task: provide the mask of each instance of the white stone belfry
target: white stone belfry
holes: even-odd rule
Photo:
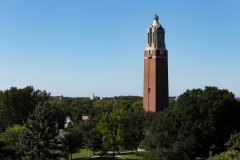
[[[152,24],[147,31],[147,35],[148,39],[147,43],[146,48],[145,50],[160,49],[164,50],[166,49],[165,44],[165,31],[163,27],[159,24],[158,19],[159,18],[158,15],[155,15],[154,18],[154,20]]]

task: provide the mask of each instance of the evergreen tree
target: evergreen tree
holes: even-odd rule
[[[35,109],[33,113],[29,117],[26,124],[24,126],[20,133],[20,147],[22,154],[22,159],[27,160],[43,160],[56,159],[56,154],[54,150],[56,146],[55,139],[57,135],[56,122],[55,112],[52,106],[48,103],[44,103],[43,105],[38,105]]]

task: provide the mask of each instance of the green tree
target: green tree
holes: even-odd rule
[[[56,152],[55,154],[56,145],[55,141],[57,134],[58,136],[56,125],[56,119],[54,107],[52,107],[49,103],[45,103],[37,106],[34,111],[29,117],[26,124],[24,124],[24,126],[20,133],[20,147],[22,154],[22,159],[26,160],[30,160],[34,159],[37,160],[41,160],[56,159]]]
[[[147,134],[144,141],[144,146],[146,150],[145,159],[149,160],[153,160],[157,159],[162,160],[187,160],[192,159],[191,152],[195,142],[193,137],[186,137],[183,135],[188,133],[180,133],[179,130],[180,126],[179,119],[178,115],[174,112],[168,109],[163,112],[156,113],[153,120],[151,125],[148,130]],[[188,132],[187,129],[186,132]]]
[[[21,127],[20,125],[13,125],[15,126],[8,127],[5,131],[0,134],[0,142],[2,145],[2,154],[3,152],[2,158],[9,159],[20,159],[19,146],[19,135]]]
[[[233,134],[230,136],[229,141],[225,143],[225,145],[228,149],[232,149],[235,150],[240,151],[240,131],[239,133]]]
[[[83,123],[82,128],[84,140],[84,145],[85,143],[86,148],[92,151],[94,155],[96,151],[98,151],[102,150],[102,135],[97,126],[97,122],[95,121],[95,117],[93,117],[88,120],[84,122]]]
[[[4,148],[5,146],[4,142],[0,141],[0,159],[1,159],[5,160],[3,159],[5,158],[7,154]]]
[[[82,120],[82,116],[85,115],[89,115],[90,113],[93,109],[93,101],[88,98],[83,98],[85,99],[79,99],[81,100],[77,99],[72,101],[69,105],[70,106],[66,106],[66,116],[70,116],[75,124],[76,123],[77,123]]]
[[[135,150],[138,156],[138,148],[140,145],[140,144],[144,138],[144,118],[145,112],[142,106],[142,101],[141,101],[133,104],[130,108],[128,112],[129,116],[128,122],[127,129],[125,133],[125,139],[124,137],[125,145],[125,149],[128,149]]]
[[[58,129],[64,129],[64,126],[67,114],[68,114],[66,110],[67,110],[68,106],[70,105],[68,101],[63,98],[51,98],[51,100],[49,100],[49,103],[52,104],[50,105],[54,107],[56,111],[56,115],[58,127]]]
[[[27,120],[27,118],[32,111],[34,110],[38,103],[42,103],[49,99],[50,94],[45,91],[36,90],[32,87],[31,86],[27,86],[27,87],[20,89],[13,87],[8,90],[2,91],[0,91],[0,131],[2,131],[7,127],[16,124],[23,124],[23,122]]]
[[[239,133],[233,134],[230,136],[229,140],[225,144],[228,149],[228,150],[216,155],[209,157],[208,160],[236,160],[240,159],[240,131]]]
[[[158,114],[153,120],[145,140],[145,147],[147,151],[146,159],[152,159],[152,157],[163,159],[175,159],[170,156],[173,155],[179,159],[194,159],[194,157],[208,157],[210,150],[213,154],[218,153],[224,148],[224,143],[232,133],[239,130],[239,108],[233,94],[226,90],[222,90],[215,87],[207,87],[203,90],[199,89],[188,90],[180,96],[176,102],[175,107],[167,109]]]
[[[216,155],[208,158],[208,160],[239,160],[240,158],[240,152],[232,149],[228,150],[219,154]]]
[[[196,148],[198,156],[202,156],[207,157],[209,153],[209,149],[214,153],[218,153],[224,148],[224,144],[228,139],[231,134],[239,130],[239,108],[235,99],[234,94],[224,89],[222,90],[215,87],[206,87],[204,90],[198,89],[189,90],[182,94],[177,101],[177,108],[182,115],[183,124],[192,123],[188,128],[192,130],[190,134],[193,133],[197,143]]]
[[[86,147],[92,151],[93,151],[94,156],[95,154],[95,152],[98,151],[102,150],[102,135],[98,128],[96,127],[94,128],[92,128],[89,133],[89,134],[88,138],[87,136]]]
[[[71,160],[72,160],[72,154],[78,152],[79,150],[82,146],[83,140],[81,129],[78,125],[74,125],[76,126],[71,126],[67,128],[66,132],[63,136],[62,142],[61,142],[63,146],[63,151],[64,149],[65,154],[69,155],[70,153],[70,156]]]
[[[113,156],[115,156],[115,152],[120,150],[124,145],[124,139],[128,124],[128,114],[125,110],[121,109],[116,109],[112,111],[114,112],[108,113],[103,113],[102,117],[99,122],[98,127],[99,130],[103,136],[102,138],[103,142],[103,146],[106,150],[110,150],[113,152]]]

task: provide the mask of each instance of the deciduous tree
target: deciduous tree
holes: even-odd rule
[[[27,87],[20,89],[13,87],[8,90],[2,91],[0,91],[0,132],[4,130],[7,127],[16,124],[23,124],[24,121],[26,121],[29,115],[35,108],[38,104],[38,103],[42,103],[49,99],[50,94],[45,91],[36,90],[32,87],[31,86],[27,86]]]
[[[144,118],[145,112],[142,106],[142,100],[139,104],[138,102],[132,105],[128,111],[129,118],[128,121],[127,129],[125,135],[124,142],[125,140],[125,149],[135,150],[138,156],[138,148],[140,145],[140,144],[144,138]]]
[[[173,158],[167,156],[174,155],[179,159],[191,159],[197,156],[200,157],[208,157],[209,152],[218,153],[224,149],[224,143],[232,133],[239,130],[239,114],[240,112],[233,94],[226,90],[222,90],[215,87],[207,87],[203,90],[199,89],[188,90],[179,97],[174,108],[167,109],[158,114],[152,122],[151,126],[148,131],[145,141],[147,151],[148,151],[146,155],[147,159],[152,159],[148,157],[160,158],[167,157],[166,159],[171,159]]]
[[[98,128],[102,135],[103,135],[102,139],[103,141],[103,145],[106,150],[110,150],[113,151],[113,156],[115,156],[115,152],[120,150],[124,145],[124,141],[125,133],[127,132],[128,120],[128,114],[125,110],[121,109],[117,109],[112,112],[108,114],[109,113],[104,113],[102,116],[98,125]]]
[[[81,147],[82,147],[83,143],[83,137],[81,127],[80,129],[79,125],[76,125],[68,127],[61,141],[62,141],[63,149],[65,153],[65,154],[69,155],[70,153],[70,156],[71,160],[72,160],[72,154],[78,152]]]
[[[20,130],[22,126],[20,125],[13,125],[15,126],[7,127],[7,129],[5,131],[0,134],[0,142],[2,145],[2,151],[1,151],[3,155],[2,154],[2,159],[20,159],[19,144],[19,136]]]

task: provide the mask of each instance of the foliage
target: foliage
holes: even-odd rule
[[[229,150],[228,150],[212,157],[209,157],[208,160],[239,160],[240,158],[240,152],[232,149],[231,149]]]
[[[145,155],[145,159],[153,160],[157,159],[168,160],[187,160],[192,158],[194,157],[189,156],[194,145],[194,138],[190,136],[191,137],[183,137],[185,133],[178,133],[180,125],[178,124],[177,117],[176,113],[172,112],[168,110],[163,111],[165,112],[156,113],[156,114],[148,133],[146,136],[144,143],[145,144],[145,148],[147,151]]]
[[[98,129],[101,133],[102,135],[103,147],[108,150],[112,150],[113,152],[118,151],[121,149],[124,149],[137,150],[140,145],[140,144],[144,137],[144,115],[145,113],[142,107],[142,101],[134,101],[133,103],[128,100],[125,100],[118,104],[124,105],[122,106],[121,106],[109,113],[103,113],[103,114],[98,124]]]
[[[57,98],[53,98],[53,96],[50,101],[49,99],[49,104],[50,102],[51,106],[55,108],[56,112],[56,118],[58,126],[58,129],[64,129],[65,119],[66,119],[67,109],[66,109],[68,105],[69,107],[70,103],[69,101],[62,98],[61,99]]]
[[[124,137],[127,130],[128,114],[125,110],[121,109],[117,109],[110,113],[111,114],[105,113],[103,114],[101,119],[98,125],[99,130],[102,134],[103,136],[102,141],[103,139],[103,145],[106,150],[110,150],[113,151],[113,157],[115,152],[115,151],[119,151],[124,144]]]
[[[7,154],[4,148],[5,145],[4,142],[0,141],[0,159],[1,159],[5,160],[3,159],[7,156],[5,155],[8,155],[8,152]]]
[[[215,87],[207,87],[203,90],[199,89],[188,90],[179,97],[174,108],[167,109],[162,112],[157,114],[150,127],[147,135],[145,139],[145,146],[147,151],[146,159],[152,159],[157,158],[164,159],[175,159],[172,157],[177,157],[177,159],[192,159],[195,157],[208,157],[209,151],[216,153],[224,149],[224,143],[233,132],[239,130],[239,107],[236,106],[236,101],[233,94],[225,90],[221,90]]]
[[[77,123],[82,134],[83,139],[82,143],[86,148],[92,150],[95,154],[95,152],[103,149],[102,146],[103,141],[102,140],[102,134],[99,129],[98,124],[102,117],[103,113],[111,114],[113,110],[120,109],[124,110],[128,115],[127,111],[133,114],[129,116],[128,122],[130,125],[130,121],[132,121],[131,128],[135,130],[134,134],[130,134],[130,127],[127,127],[126,131],[128,131],[128,135],[134,138],[138,137],[139,141],[133,141],[133,142],[139,146],[139,142],[143,136],[143,132],[138,132],[135,128],[139,127],[136,123],[143,123],[143,118],[144,113],[142,107],[142,98],[140,97],[127,96],[127,97],[121,96],[123,97],[119,97],[109,98],[105,100],[91,100],[88,98],[78,99],[80,98],[51,97],[50,104],[55,107],[57,111],[57,119],[60,129],[66,116],[70,116],[73,123],[75,127]],[[126,138],[131,138],[125,136],[122,140],[122,147],[127,147],[133,149],[133,144],[126,144]],[[83,122],[82,117],[84,115],[88,115],[89,119]],[[138,112],[139,108],[142,111]],[[134,149],[138,148],[134,146]],[[137,117],[142,117],[142,118]]]
[[[228,149],[228,150],[212,157],[209,157],[208,160],[231,160],[240,159],[240,132],[236,134],[232,134],[229,139],[225,144]]]
[[[69,104],[70,105],[66,107],[66,115],[72,117],[72,120],[77,123],[80,121],[81,121],[83,115],[89,115],[91,111],[92,113],[93,104],[93,100],[92,102],[89,98],[85,98],[81,100],[77,100],[79,99],[73,101]]]
[[[62,138],[61,142],[63,146],[63,151],[64,151],[66,155],[69,155],[69,153],[72,160],[72,154],[78,152],[81,147],[82,147],[82,143],[83,139],[81,129],[77,126],[79,125],[74,125],[76,126],[72,126],[68,127],[66,132],[63,136],[63,140]]]
[[[53,107],[48,103],[44,103],[37,106],[34,111],[29,117],[26,124],[24,124],[24,126],[20,133],[20,144],[22,155],[22,159],[26,159],[27,160],[32,159],[39,160],[46,159],[44,160],[52,159],[56,159],[56,155],[54,149],[55,151],[56,147],[55,139],[57,135],[56,121],[55,111]]]
[[[0,133],[2,130],[3,132],[6,127],[16,124],[23,124],[23,122],[27,120],[28,115],[34,110],[38,103],[42,103],[49,99],[50,94],[45,91],[36,90],[32,87],[31,86],[27,86],[27,87],[20,89],[13,87],[8,90],[2,91],[0,91]]]
[[[206,87],[205,90],[197,89],[193,89],[192,91],[188,91],[181,95],[177,102],[179,109],[183,114],[185,120],[183,121],[192,122],[191,130],[196,140],[197,144],[196,149],[201,155],[198,156],[208,156],[209,147],[214,154],[224,149],[224,144],[232,133],[239,130],[239,108],[235,99],[233,93],[226,90],[221,90],[215,87]]]
[[[240,132],[236,134],[232,134],[230,137],[229,141],[226,143],[225,144],[228,149],[233,149],[239,151],[240,151]]]
[[[98,151],[102,150],[102,135],[98,128],[96,127],[91,129],[90,128],[89,134],[86,135],[89,135],[85,137],[86,141],[86,147],[92,151],[93,151],[93,153],[94,155],[96,151]]]
[[[127,129],[125,132],[125,136],[124,138],[125,144],[124,148],[127,149],[134,150],[138,151],[138,147],[139,147],[141,142],[144,138],[144,118],[145,112],[142,106],[142,103],[136,102],[138,103],[133,104],[133,105],[128,111],[129,117],[128,122]],[[137,153],[138,155],[138,152]]]
[[[21,125],[15,125],[11,127],[8,127],[4,132],[0,134],[0,141],[2,145],[2,149],[4,150],[0,151],[3,153],[3,157],[7,159],[20,159],[19,148],[19,135],[21,127]]]

